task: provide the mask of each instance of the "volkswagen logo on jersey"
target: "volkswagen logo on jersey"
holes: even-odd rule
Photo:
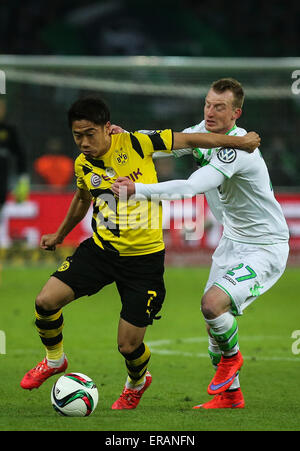
[[[236,158],[236,150],[231,148],[223,148],[218,151],[217,156],[220,161],[224,163],[232,163]]]
[[[100,185],[102,181],[101,176],[97,174],[93,173],[92,172],[91,179],[91,184],[93,187],[97,187],[100,186]]]

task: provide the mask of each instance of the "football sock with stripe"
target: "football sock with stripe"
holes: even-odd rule
[[[222,353],[216,341],[213,337],[209,336],[209,340],[208,353],[211,360],[212,366],[213,364],[214,369],[217,369],[217,366],[221,359]]]
[[[127,388],[133,388],[137,389],[142,388],[143,384],[145,380],[145,375],[150,358],[151,354],[149,347],[146,344],[142,343],[136,350],[129,354],[122,353],[123,357],[124,356],[128,374],[126,385]]]
[[[35,314],[36,318],[35,323],[36,327],[42,342],[46,349],[46,356],[49,366],[60,366],[62,362],[64,356],[63,347],[63,338],[62,331],[64,323],[63,320],[62,309],[50,310],[52,311],[45,310],[39,306],[35,305]]]
[[[239,349],[238,340],[238,327],[236,319],[231,313],[227,312],[214,319],[204,319],[210,328],[210,334],[215,340],[219,347],[224,357],[229,357],[237,353]]]

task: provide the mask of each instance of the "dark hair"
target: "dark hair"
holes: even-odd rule
[[[210,88],[219,93],[222,93],[228,90],[232,92],[234,96],[233,107],[238,108],[242,108],[245,96],[243,88],[240,82],[232,78],[223,78],[213,82]]]
[[[87,120],[99,125],[105,125],[110,119],[110,112],[108,107],[100,97],[94,96],[89,96],[82,98],[73,103],[68,112],[68,122],[70,129],[74,121],[79,120]]]

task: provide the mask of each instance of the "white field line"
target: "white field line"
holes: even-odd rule
[[[168,347],[169,345],[173,345],[185,343],[207,343],[208,341],[207,335],[206,337],[194,337],[178,339],[166,339],[147,342],[147,343],[150,348],[152,353],[162,355],[176,355],[184,357],[208,358],[208,353],[202,353],[181,351],[166,349],[160,349],[161,346]],[[252,356],[247,356],[243,355],[244,360],[263,361],[286,361],[300,363],[300,358],[295,356],[293,357],[271,356],[258,356],[255,354]],[[286,337],[274,336],[244,336],[241,341],[260,341],[271,340],[286,339]]]

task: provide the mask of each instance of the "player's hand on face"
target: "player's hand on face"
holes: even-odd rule
[[[124,133],[124,129],[121,127],[115,124],[111,124],[109,130],[110,134],[115,134]]]
[[[260,145],[261,141],[260,136],[255,132],[249,132],[244,136],[245,140],[245,144],[247,148],[246,150],[250,153],[251,153]]]
[[[133,182],[126,177],[119,177],[114,183],[111,187],[111,189],[117,198],[118,197],[125,197],[127,198],[134,194],[135,194],[135,186],[134,182]]]

